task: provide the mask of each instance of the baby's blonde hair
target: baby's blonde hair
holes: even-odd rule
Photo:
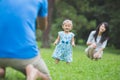
[[[71,20],[67,19],[63,21],[63,25],[66,23],[70,23],[72,27],[73,25],[73,24]]]

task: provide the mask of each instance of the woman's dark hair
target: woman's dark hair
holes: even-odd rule
[[[99,31],[101,25],[104,24],[106,31],[105,29],[105,33],[104,31],[101,36],[100,43],[102,43],[106,40],[108,40],[109,27],[108,23],[107,22],[103,22],[97,26],[96,31],[94,35],[95,41],[96,41]]]

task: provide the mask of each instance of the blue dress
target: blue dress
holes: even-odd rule
[[[72,48],[71,41],[74,36],[74,33],[71,32],[67,34],[63,31],[59,31],[61,32],[58,32],[59,37],[60,35],[60,40],[58,44],[56,46],[53,54],[52,57],[56,59],[62,60],[68,62],[72,62]]]

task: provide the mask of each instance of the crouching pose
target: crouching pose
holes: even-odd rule
[[[85,49],[86,55],[87,53],[88,58],[97,60],[100,59],[101,59],[103,52],[103,51],[107,44],[108,39],[108,35],[109,31],[108,23],[104,22],[100,24],[99,24],[97,28],[95,29],[97,30],[91,31],[91,32],[89,36],[86,44],[89,46]]]

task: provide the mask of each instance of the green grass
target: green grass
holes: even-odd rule
[[[117,50],[110,48],[105,49],[102,59],[97,61],[93,61],[87,58],[84,52],[85,46],[77,46],[73,48],[73,62],[70,64],[69,65],[62,61],[58,64],[56,64],[54,63],[54,59],[51,57],[54,50],[54,47],[53,47],[50,49],[45,49],[41,48],[40,51],[41,49],[41,54],[49,69],[51,76],[53,80],[120,80],[120,50]],[[6,80],[25,80],[25,76],[19,72],[16,71],[10,68],[7,68],[7,71]]]

